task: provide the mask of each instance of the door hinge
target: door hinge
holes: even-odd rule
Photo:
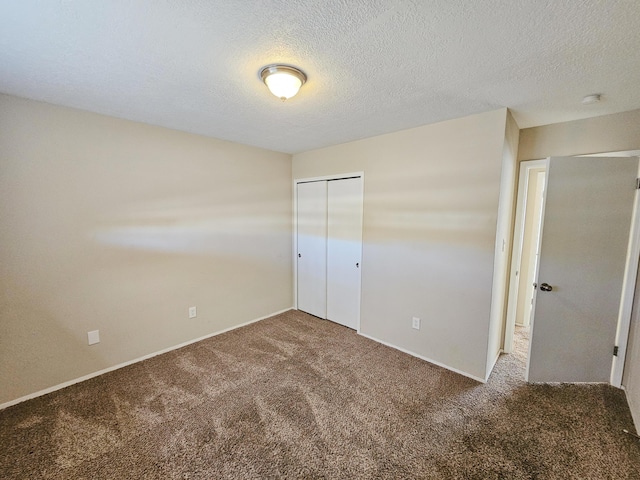
[[[638,189],[640,189],[640,178],[637,178],[636,180],[636,184],[635,188]]]
[[[618,348],[619,348],[618,346],[614,346],[613,353],[614,356],[618,356]]]

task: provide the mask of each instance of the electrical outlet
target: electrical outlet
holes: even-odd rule
[[[188,312],[188,314],[190,319],[195,318],[196,318],[197,314],[197,311],[195,306],[189,307]]]
[[[100,342],[99,334],[99,330],[93,330],[95,331],[90,331],[87,333],[88,341],[88,345],[92,345],[96,344]]]
[[[420,330],[420,318],[416,317],[413,317],[412,320],[412,328],[418,330]]]

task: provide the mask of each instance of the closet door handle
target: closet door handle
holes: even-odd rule
[[[356,263],[356,267],[359,268],[359,263],[360,262]]]
[[[299,252],[298,257],[299,258],[301,258],[301,254]]]

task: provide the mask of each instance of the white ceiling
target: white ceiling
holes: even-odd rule
[[[508,106],[521,128],[640,108],[640,0],[249,0],[0,0],[0,92],[285,152],[299,152]],[[277,61],[300,66],[310,78],[298,96],[284,103],[272,96],[258,78],[260,67]],[[582,96],[602,92],[603,102],[583,107]]]

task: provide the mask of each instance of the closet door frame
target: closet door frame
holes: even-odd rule
[[[362,204],[364,209],[364,172],[358,172],[344,173],[340,174],[294,179],[292,192],[293,200],[293,247],[292,251],[293,269],[293,298],[294,308],[298,310],[298,284],[297,263],[298,241],[297,243],[298,232],[297,213],[298,215],[297,200],[297,185],[300,183],[305,183],[319,181],[337,180],[358,177],[362,179],[363,188],[362,189]],[[356,330],[359,335],[360,331],[360,314],[357,320],[357,326]],[[360,299],[362,294],[362,281],[360,284]]]

